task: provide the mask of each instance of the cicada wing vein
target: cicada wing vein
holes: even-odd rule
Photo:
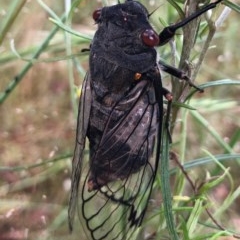
[[[90,79],[90,75],[91,74],[87,73],[83,82],[80,99],[79,104],[78,116],[77,123],[77,130],[75,147],[74,154],[72,162],[71,187],[71,191],[69,203],[68,214],[69,229],[72,231],[77,202],[78,197],[78,193],[80,177],[82,173],[82,165],[84,154],[85,143],[87,132],[91,107],[91,98]]]

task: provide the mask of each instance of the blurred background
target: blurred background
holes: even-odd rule
[[[44,2],[32,0],[24,1],[0,1],[0,27],[1,31],[0,48],[0,87],[1,97],[0,122],[0,240],[35,239],[85,239],[75,235],[69,235],[67,221],[67,208],[70,185],[71,157],[74,149],[78,95],[78,88],[81,84],[88,66],[88,53],[81,53],[81,49],[88,48],[96,27],[92,18],[92,12],[104,4],[113,4],[117,1],[95,1],[89,0],[75,1],[75,6],[69,1],[44,0]],[[225,143],[232,143],[229,152],[240,153],[240,108],[239,85],[227,85],[225,86],[208,89],[202,94],[193,99],[192,106],[198,109],[207,121],[207,127],[212,126]],[[200,84],[215,80],[223,79],[240,80],[240,47],[239,14],[233,11],[218,31],[205,59],[196,81]],[[207,149],[213,154],[220,154],[228,152],[210,134],[202,131],[201,123],[195,121],[194,116],[189,116],[186,160],[203,156],[202,149]],[[151,18],[158,33],[163,27],[159,20],[159,16],[168,24],[174,23],[179,19],[177,11],[167,1],[161,0],[157,1],[141,1],[146,5],[150,12],[158,8]],[[81,33],[84,37],[68,34],[59,28],[53,36],[53,29],[57,27],[49,18],[60,17],[72,8],[71,15],[66,24],[77,32]],[[240,199],[237,195],[231,211],[231,228],[236,228],[240,223],[239,209]],[[228,184],[221,184],[215,190],[215,198],[221,203],[229,192]],[[231,161],[231,173],[236,189],[239,185],[239,164]],[[177,121],[173,138],[175,151],[179,153],[179,134],[183,127]],[[169,58],[169,47],[161,47],[160,52],[162,57]],[[205,167],[193,170],[193,175],[205,175]],[[40,52],[40,56],[33,61],[34,54]],[[44,43],[49,40],[48,46],[44,48]],[[204,34],[199,43],[204,39]]]

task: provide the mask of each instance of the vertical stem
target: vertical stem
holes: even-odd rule
[[[191,51],[195,43],[195,40],[200,20],[201,19],[197,18],[192,21],[184,27],[183,28],[183,44],[180,61],[179,65],[179,69],[183,70],[187,72],[188,72],[188,64],[190,57]],[[181,101],[179,102],[184,102],[184,100],[183,93],[186,86],[186,83],[180,82],[177,78],[173,78],[172,83],[172,90],[174,98],[174,100]],[[197,11],[197,8],[198,2],[194,0],[194,1],[191,0],[188,7],[188,11],[187,16],[188,16]],[[174,107],[173,105],[172,114],[172,124],[176,121],[179,109],[179,107]],[[186,91],[184,95],[188,93]],[[172,131],[174,127],[175,126],[170,130]],[[187,87],[187,89],[185,91],[189,89]]]
[[[78,108],[75,97],[74,80],[73,67],[73,63],[72,59],[68,59],[67,62],[68,75],[70,88],[70,93],[73,110],[73,111],[76,117],[77,116]],[[65,0],[65,14],[67,17],[67,18],[66,22],[67,26],[71,27],[71,22],[72,20],[70,12],[71,8],[71,0]],[[71,34],[66,31],[65,32],[66,51],[66,55],[69,56],[72,54]]]
[[[14,77],[10,82],[3,93],[0,94],[0,104],[2,104],[6,99],[19,83],[23,78],[31,67],[32,67],[33,63],[32,61],[26,64],[17,76]],[[32,60],[37,59],[40,55],[46,48],[48,45],[50,41],[57,32],[59,28],[58,26],[55,26],[47,37],[36,51],[33,55]],[[61,19],[63,22],[65,18],[64,14],[61,18]]]
[[[23,0],[19,1],[20,0],[15,0],[11,5],[9,8],[9,13],[8,13],[5,21],[1,23],[2,27],[0,33],[0,45],[1,45],[9,29],[14,22],[21,10],[25,4],[27,0]]]

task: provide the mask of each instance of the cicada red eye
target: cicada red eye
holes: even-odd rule
[[[101,14],[101,9],[98,9],[94,11],[92,15],[92,16],[96,23],[99,19]]]
[[[158,45],[159,43],[159,38],[157,34],[154,30],[150,29],[147,29],[143,31],[141,35],[141,38],[144,44],[150,47],[153,47]]]

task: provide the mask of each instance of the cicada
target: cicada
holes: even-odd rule
[[[191,16],[179,23],[167,27],[158,35],[149,23],[150,15],[145,7],[137,1],[129,0],[128,1],[96,10],[93,14],[93,18],[98,27],[90,47],[89,71],[84,80],[81,93],[77,125],[76,143],[73,160],[71,193],[69,207],[69,226],[72,231],[74,215],[77,209],[86,234],[90,239],[99,240],[121,240],[134,239],[133,235],[137,235],[137,230],[143,220],[151,194],[159,162],[161,149],[161,140],[163,120],[163,96],[169,96],[169,92],[163,88],[160,71],[161,69],[177,77],[188,81],[191,86],[195,86],[184,72],[158,61],[156,47],[166,44],[174,35],[176,30],[208,10],[215,7],[220,1],[207,5]],[[84,150],[86,141],[88,137],[90,153],[89,159],[84,158]]]

